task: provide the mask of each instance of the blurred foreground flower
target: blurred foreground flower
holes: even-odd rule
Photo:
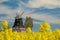
[[[8,22],[9,21],[6,20],[2,21],[2,30],[8,29]]]
[[[43,24],[40,24],[39,28],[39,32],[32,32],[31,28],[29,27],[26,28],[26,32],[15,32],[17,31],[12,32],[12,28],[8,28],[8,21],[6,20],[5,19],[2,23],[2,27],[3,31],[0,32],[0,40],[60,40],[60,30],[57,29],[53,31],[48,31],[51,30],[50,25],[49,26],[48,22],[44,22]]]

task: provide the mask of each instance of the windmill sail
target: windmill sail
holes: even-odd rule
[[[20,15],[20,18],[24,13],[23,11]]]
[[[22,18],[22,16],[24,13],[23,11],[21,14],[21,11],[18,11],[18,13],[16,13],[16,18],[19,19],[17,18]]]
[[[23,12],[20,14],[16,14],[17,16],[15,18],[14,26],[13,27],[13,31],[22,32],[20,31],[25,31],[25,29],[23,23],[22,15],[25,13]],[[19,12],[18,11],[18,13],[19,13]]]

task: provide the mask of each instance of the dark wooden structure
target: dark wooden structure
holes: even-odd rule
[[[21,32],[25,32],[26,30],[23,24],[22,16],[21,18],[18,14],[15,18],[15,21],[13,27],[13,31]]]

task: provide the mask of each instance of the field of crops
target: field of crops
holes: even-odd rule
[[[8,28],[8,23],[5,19],[2,23],[2,30],[4,31],[0,31],[0,40],[60,40],[60,30],[58,29],[57,29],[53,31],[51,30],[50,25],[46,22],[45,22],[41,24],[40,24],[39,28],[39,32],[33,32],[32,33],[31,28],[28,27],[26,30],[26,32],[15,32],[17,31],[12,32],[12,28]]]

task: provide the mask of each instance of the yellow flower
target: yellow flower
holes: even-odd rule
[[[26,32],[32,32],[30,27],[29,26],[26,30]]]
[[[1,25],[8,26],[8,21],[6,20],[5,20],[1,23],[3,24]]]
[[[43,26],[45,29],[46,30],[50,30],[50,26],[48,22],[44,22],[43,25]]]
[[[42,24],[41,23],[39,30],[40,32],[44,31],[44,28]]]
[[[9,21],[5,20],[3,21],[2,22],[2,29],[7,29],[8,27],[8,22]]]
[[[57,29],[53,31],[49,31],[49,32],[46,30],[50,30],[50,24],[49,26],[48,22],[43,22],[45,23],[41,24],[39,29],[41,30],[39,30],[40,32],[32,32],[31,28],[29,26],[26,30],[26,32],[15,32],[17,31],[12,32],[12,28],[7,29],[8,28],[8,24],[7,20],[5,20],[2,22],[3,28],[5,31],[1,31],[0,34],[0,40],[60,40],[60,30]],[[44,32],[41,32],[42,30]],[[4,29],[5,27],[6,29]]]

